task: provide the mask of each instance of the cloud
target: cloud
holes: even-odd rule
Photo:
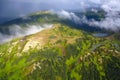
[[[90,22],[88,23],[93,26],[97,26],[101,28],[103,28],[109,30],[115,31],[115,32],[120,30],[120,4],[119,6],[120,0],[106,0],[102,2],[100,2],[100,7],[107,13],[105,19],[101,20],[102,21],[97,21],[94,20]]]
[[[67,19],[72,21],[76,23],[77,24],[81,22],[79,17],[74,14],[76,13],[65,11],[66,10],[63,10],[59,11],[51,11],[56,14],[57,14],[58,17],[62,19]]]
[[[31,0],[1,0],[0,7],[0,14],[1,12],[0,18],[3,20],[12,17],[10,18],[15,18],[20,16],[21,15],[25,15],[36,11],[49,9],[58,10],[63,10],[62,12],[58,12],[59,16],[59,17],[71,19],[75,21],[76,22],[80,21],[79,20],[83,22],[82,20],[78,18],[75,14],[70,12],[71,13],[65,12],[66,8],[68,10],[74,9],[72,10],[76,9],[80,11],[86,11],[87,8],[91,8],[98,7],[103,9],[107,14],[106,13],[106,18],[99,22],[94,20],[90,22],[89,20],[89,23],[84,17],[85,22],[88,22],[88,24],[95,26],[99,26],[97,27],[113,30],[118,30],[120,28],[119,24],[120,26],[120,4],[119,6],[120,0],[73,0],[75,1],[67,0],[46,0],[48,1],[44,0],[33,0],[35,1]]]
[[[95,26],[108,30],[114,31],[115,32],[120,30],[120,18],[115,19],[107,17],[105,19],[101,21],[97,21],[93,20],[94,21],[90,21],[87,23],[91,26]]]
[[[101,4],[101,0],[90,0],[91,2],[97,4]]]
[[[14,38],[20,37],[32,34],[36,33],[43,30],[47,28],[51,28],[52,26],[52,24],[36,25],[31,25],[27,24],[26,27],[23,28],[23,27],[19,25],[15,25],[9,26],[9,30],[8,28],[9,34],[6,34],[0,33],[0,43],[2,43],[12,40]]]
[[[76,15],[75,13],[66,11],[65,10],[57,11],[58,12],[54,11],[53,12],[57,14],[59,18],[72,20],[74,22],[78,24],[85,23],[93,27],[98,27],[103,29],[110,30],[115,32],[120,30],[120,5],[117,3],[120,3],[120,1],[118,0],[111,1],[113,0],[107,1],[107,0],[103,3],[101,2],[97,2],[95,3],[100,5],[100,9],[101,8],[108,14],[106,14],[104,19],[101,19],[101,21],[97,21],[93,19],[94,20],[89,20],[85,17],[87,16],[82,16],[81,18]],[[96,13],[99,11],[93,8],[92,11]],[[101,0],[97,0],[99,1]]]
[[[96,4],[100,5],[100,9],[101,8],[106,12],[105,19],[100,20],[102,21],[90,20],[86,20],[88,19],[84,16],[81,18],[74,14],[75,13],[69,12],[68,12],[64,10],[57,12],[58,16],[61,18],[66,18],[70,20],[72,20],[77,23],[79,24],[84,23],[89,24],[91,26],[96,26],[104,29],[109,30],[116,32],[116,31],[120,31],[120,4],[119,6],[120,0],[113,0],[115,1],[111,0],[106,0],[102,2],[102,0],[97,0],[96,2],[92,0],[90,0]],[[92,9],[93,12],[97,13],[97,10],[96,9]]]
[[[50,9],[59,10],[66,9],[64,10],[69,9],[83,9],[83,10],[92,5],[89,4],[91,4],[90,0],[73,0],[75,1],[67,0],[33,0],[35,1],[31,0],[1,0],[0,3],[0,14],[1,12],[0,18],[2,17],[6,17],[15,18],[20,16],[18,15],[24,15],[34,12],[42,10],[46,10]]]

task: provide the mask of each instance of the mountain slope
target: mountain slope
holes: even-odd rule
[[[99,37],[92,35],[95,33],[87,32],[86,30],[75,28],[72,25],[66,24],[59,22],[53,22],[52,27],[53,28],[46,29],[34,34],[25,36],[23,37],[17,38],[9,42],[0,45],[0,70],[0,79],[3,80],[119,80],[120,78],[120,74],[118,74],[120,71],[120,42],[119,40],[115,38],[116,34],[113,35],[111,34],[107,36]],[[43,15],[45,14],[40,13]]]

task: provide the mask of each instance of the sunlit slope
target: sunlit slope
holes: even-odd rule
[[[64,24],[58,23],[54,23],[52,28],[44,30],[35,34],[15,39],[10,42],[0,45],[0,79],[3,80],[119,80],[120,78],[120,41],[111,36],[99,38],[92,35],[92,33],[89,33],[85,31],[79,29],[73,28],[70,26]]]

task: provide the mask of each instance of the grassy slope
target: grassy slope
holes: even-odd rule
[[[53,28],[41,31],[41,32],[31,35],[16,39],[10,42],[0,45],[0,79],[3,80],[120,80],[120,41],[112,37],[107,37],[101,38],[93,37],[90,33],[77,29],[73,28],[68,25],[60,23],[54,23]]]

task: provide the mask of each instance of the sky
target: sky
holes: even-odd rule
[[[13,19],[15,18],[24,16],[33,12],[35,12],[43,10],[49,10],[56,11],[53,13],[59,14],[57,15],[61,18],[67,18],[73,20],[74,18],[75,23],[79,24],[79,23],[83,22],[90,25],[91,26],[95,27],[99,27],[107,30],[111,30],[115,32],[120,31],[120,0],[0,0],[0,23],[1,23],[7,20]],[[9,40],[11,39],[22,35],[22,36],[31,34],[37,32],[39,30],[41,30],[41,26],[33,25],[28,25],[27,29],[25,30],[20,27],[22,26],[17,25],[13,25],[15,26],[9,27],[9,29],[11,34],[9,35],[2,34],[0,31],[0,42]],[[102,9],[106,12],[105,19],[103,19],[100,21],[94,21],[96,20],[88,21],[86,17],[80,18],[76,15],[73,13],[65,11],[68,10],[76,10],[85,11],[87,7],[88,8],[96,8],[94,7],[98,7]]]
[[[108,29],[108,25],[110,29],[113,28],[116,30],[119,28],[120,28],[120,3],[119,5],[120,1],[120,0],[0,0],[0,22],[7,21],[5,20],[12,19],[17,17],[21,17],[28,14],[42,10],[49,10],[47,9],[54,10],[75,10],[73,9],[81,10],[81,11],[91,7],[93,8],[95,7],[99,7],[103,9],[107,14],[105,20],[101,21],[101,23],[99,22],[93,21],[95,22],[90,23],[90,25],[100,25],[102,27],[107,27]],[[112,26],[116,26],[115,28]]]
[[[46,10],[51,9],[58,10],[67,9],[65,10],[78,9],[85,8],[91,6],[90,4],[92,3],[96,3],[100,3],[100,0],[95,0],[96,1],[94,2],[94,0],[4,0],[0,0],[0,22],[1,22],[7,19],[16,17],[23,16],[30,13],[42,10]]]

